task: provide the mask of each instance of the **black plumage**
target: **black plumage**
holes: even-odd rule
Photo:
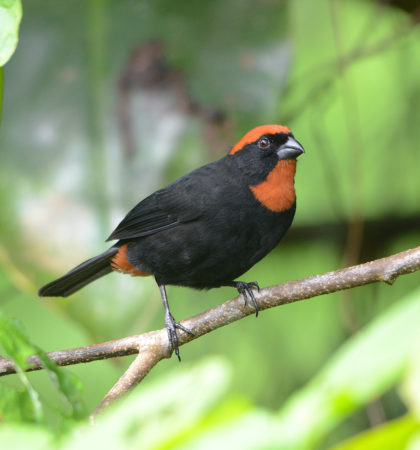
[[[134,207],[115,229],[107,240],[118,240],[112,247],[103,253],[81,264],[60,278],[42,287],[38,294],[42,296],[67,296],[94,280],[116,269],[125,272],[138,275],[150,274],[154,276],[161,290],[166,312],[165,320],[171,344],[179,357],[175,328],[183,328],[173,320],[168,308],[164,284],[178,285],[201,289],[206,289],[225,285],[237,287],[240,292],[251,297],[257,310],[257,304],[251,289],[258,284],[234,281],[237,277],[244,273],[276,246],[291,225],[295,213],[294,180],[295,160],[304,150],[285,126],[261,126],[251,131],[223,158],[193,171],[147,197]],[[271,206],[271,188],[277,197],[282,195],[282,189],[287,190],[290,198],[281,208]],[[286,171],[275,173],[281,169],[281,164],[288,165]],[[259,195],[252,189],[259,186]],[[282,185],[279,191],[275,183]]]

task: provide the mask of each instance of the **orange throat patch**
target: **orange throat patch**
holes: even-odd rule
[[[137,269],[132,265],[128,261],[126,256],[127,246],[129,244],[124,244],[114,256],[111,260],[111,268],[115,271],[117,271],[134,276],[148,276],[152,274],[150,273],[141,271]]]
[[[291,208],[296,198],[294,184],[294,179],[296,168],[296,160],[280,160],[266,178],[266,180],[257,185],[249,187],[258,201],[268,209],[274,212],[281,212]]]

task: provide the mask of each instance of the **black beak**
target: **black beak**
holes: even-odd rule
[[[277,151],[277,155],[280,160],[295,159],[303,153],[305,152],[301,144],[293,138],[294,137],[289,136],[285,144],[281,145]]]

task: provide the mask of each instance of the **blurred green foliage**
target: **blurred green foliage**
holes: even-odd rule
[[[121,448],[288,448],[387,449],[420,445],[419,340],[417,321],[420,312],[419,273],[403,277],[392,286],[368,286],[278,308],[221,329],[182,348],[183,363],[180,367],[175,360],[163,361],[129,396],[108,410],[91,429],[86,418],[128,365],[129,358],[57,370],[42,352],[79,346],[162,327],[163,321],[159,293],[153,281],[112,275],[95,283],[68,299],[36,299],[36,288],[103,248],[103,240],[130,207],[151,191],[202,164],[218,158],[249,128],[265,123],[286,123],[307,151],[300,160],[296,180],[298,207],[294,227],[281,245],[242,278],[269,285],[314,274],[420,245],[420,188],[418,143],[420,139],[420,33],[416,13],[399,9],[399,1],[384,4],[359,0],[236,1],[102,0],[33,0],[24,2],[18,49],[5,67],[3,117],[0,136],[0,355],[14,358],[19,374],[0,379],[0,444],[6,448]],[[174,315],[179,321],[234,295],[232,288],[201,292],[169,286],[168,293]],[[0,0],[0,60],[3,65],[13,52],[20,20],[20,2]],[[24,374],[28,354],[37,354],[48,369],[44,372]]]
[[[233,395],[230,387],[233,383],[231,362],[218,358],[205,358],[199,363],[189,363],[139,388],[101,416],[94,427],[81,429],[77,435],[71,434],[54,443],[57,448],[76,449],[98,446],[104,449],[127,448],[155,448],[204,449],[233,447],[242,449],[269,448],[283,449],[312,448],[321,442],[329,431],[359,407],[376,398],[402,380],[402,397],[412,412],[402,418],[365,433],[334,448],[339,449],[390,449],[401,448],[420,435],[420,369],[419,349],[420,333],[417,323],[420,312],[420,289],[416,292],[401,301],[344,344],[319,374],[304,387],[293,394],[278,412],[256,406],[243,396]],[[0,427],[0,440],[13,436],[18,446],[46,441],[45,427],[23,427],[24,434],[13,424]],[[2,399],[4,413],[0,416],[9,422],[34,422],[31,416],[8,417],[7,412],[16,411],[19,406],[26,412],[29,408],[17,396],[5,395]],[[11,353],[17,364],[23,355],[21,348],[28,345],[19,328],[3,319],[1,326],[9,327],[9,335],[23,341],[23,345],[14,345],[15,351]],[[23,382],[27,392],[32,396],[30,384]],[[60,384],[60,388],[65,395],[68,384]],[[48,441],[53,442],[56,437],[51,430]]]
[[[0,419],[9,422],[34,422],[43,425],[47,424],[45,412],[38,391],[34,388],[25,371],[29,366],[26,360],[30,355],[37,355],[40,360],[50,380],[60,397],[62,405],[54,407],[56,419],[61,418],[60,426],[54,425],[59,429],[67,430],[72,422],[86,416],[81,398],[82,385],[72,373],[58,368],[41,349],[31,344],[23,331],[21,323],[14,319],[6,318],[0,311],[0,347],[4,355],[13,359],[20,384],[19,388],[10,387],[0,384]]]

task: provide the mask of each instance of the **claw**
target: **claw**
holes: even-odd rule
[[[257,289],[258,292],[260,292],[260,288],[258,282],[254,281],[249,283],[248,284]]]
[[[169,313],[165,318],[165,326],[167,330],[169,343],[171,352],[174,351],[180,363],[181,359],[179,351],[178,341],[178,337],[175,329],[179,329],[192,336],[194,336],[193,332],[179,323],[176,322],[173,316]]]
[[[167,330],[170,349],[171,352],[174,351],[180,363],[181,359],[179,351],[178,338],[176,331],[177,328],[194,337],[194,333],[190,330],[182,325],[176,322],[174,318],[170,312],[166,294],[165,285],[159,285],[160,290],[164,306],[165,312],[165,326]]]
[[[236,287],[238,291],[241,295],[243,295],[245,307],[247,304],[247,296],[249,295],[252,301],[253,305],[255,309],[256,317],[258,317],[259,307],[253,292],[252,288],[256,288],[259,293],[260,289],[260,288],[257,282],[255,281],[247,283],[245,282],[238,281],[237,283],[236,281]]]

